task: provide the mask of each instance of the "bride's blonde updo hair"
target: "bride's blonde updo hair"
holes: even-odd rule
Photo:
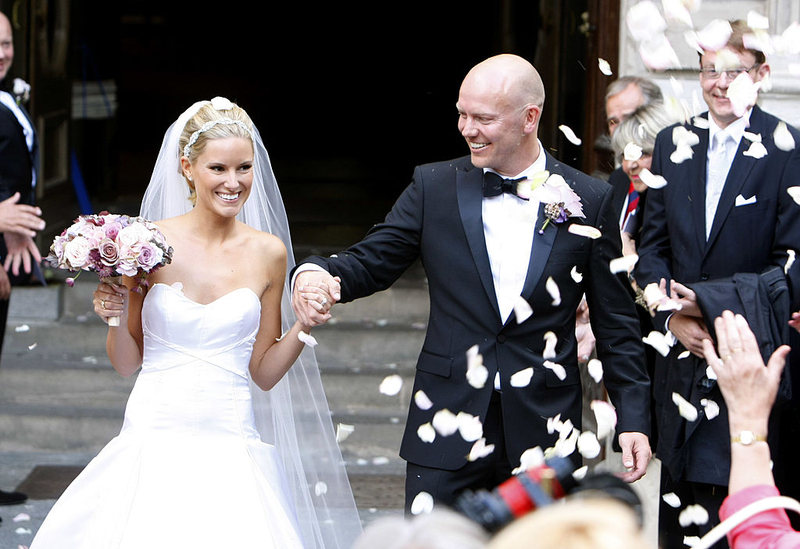
[[[203,105],[193,117],[188,120],[181,134],[179,141],[180,154],[185,157],[192,163],[202,154],[208,142],[217,139],[236,137],[248,139],[253,144],[253,125],[251,119],[244,109],[224,98],[216,97],[210,103]],[[187,179],[187,184],[191,190],[190,200],[194,206],[196,198],[194,183]],[[181,170],[181,174],[185,176]]]

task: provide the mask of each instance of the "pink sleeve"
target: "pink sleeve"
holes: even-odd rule
[[[731,549],[795,549],[800,548],[800,533],[793,531],[787,515],[783,509],[764,511],[752,517],[736,527],[728,535],[728,539]],[[722,521],[754,501],[769,497],[779,496],[780,494],[776,487],[768,485],[759,485],[750,487],[728,496],[723,503],[719,512]]]

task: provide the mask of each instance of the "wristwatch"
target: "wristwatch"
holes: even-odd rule
[[[756,442],[766,442],[766,437],[757,435],[751,431],[747,430],[743,430],[736,436],[732,436],[731,439],[732,443],[739,443],[743,445],[748,446]]]

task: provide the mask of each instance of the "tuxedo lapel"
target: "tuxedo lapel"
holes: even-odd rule
[[[464,171],[458,171],[456,177],[457,196],[460,215],[473,260],[475,264],[482,284],[494,308],[496,315],[500,317],[499,306],[497,301],[488,253],[485,240],[482,215],[482,202],[483,198],[482,189],[483,170],[474,168]]]
[[[699,143],[693,147],[693,158],[689,162],[689,167],[691,171],[688,175],[689,193],[691,204],[691,215],[695,230],[693,231],[697,238],[698,250],[702,252],[706,248],[705,226],[706,167],[708,155],[709,135],[708,129],[700,129],[696,127],[688,128],[699,136]]]
[[[744,184],[757,161],[754,157],[742,154],[750,147],[750,141],[742,137],[728,173],[720,198],[711,230],[705,250],[710,250],[728,215],[735,204],[735,198],[739,195]],[[757,134],[763,134],[765,120],[763,114],[758,107],[753,107],[748,131]]]

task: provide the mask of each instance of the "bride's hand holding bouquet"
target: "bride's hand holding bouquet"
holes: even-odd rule
[[[75,277],[67,278],[67,284],[71,286],[82,270],[96,272],[105,283],[119,295],[123,275],[132,278],[136,285],[134,291],[142,292],[148,284],[147,275],[171,262],[173,250],[167,243],[163,234],[155,224],[143,218],[100,212],[102,213],[81,216],[69,227],[53,240],[47,260],[53,266],[77,273]],[[118,312],[116,300],[107,300],[99,296],[95,291],[95,307],[97,314],[106,319],[110,326],[118,326],[120,317],[108,311]]]

